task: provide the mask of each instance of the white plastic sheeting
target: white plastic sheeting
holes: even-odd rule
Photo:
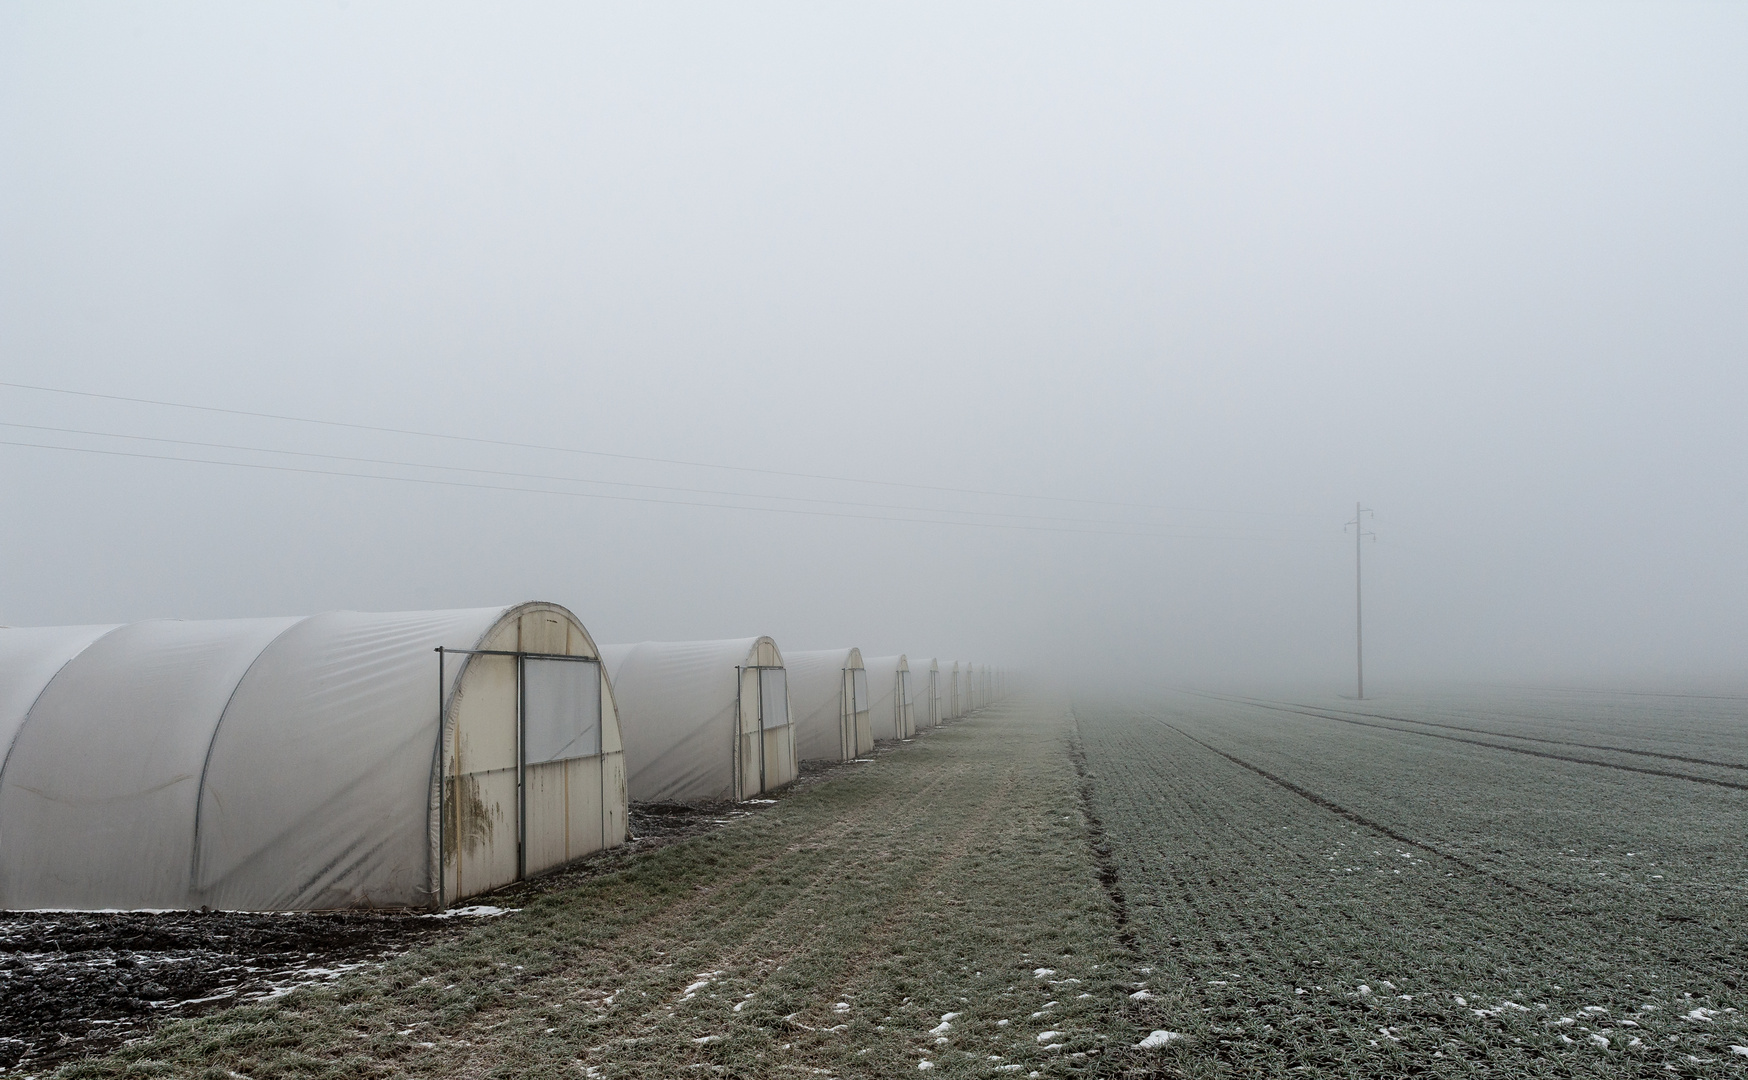
[[[846,761],[873,750],[873,738],[869,725],[869,692],[860,652],[857,648],[788,652],[784,662],[789,675],[790,699],[794,719],[796,754],[800,761]]]
[[[908,684],[912,703],[911,711],[914,730],[927,730],[939,725],[944,719],[940,695],[940,679],[938,662],[932,658],[910,660]]]
[[[907,657],[900,655],[864,659],[864,668],[870,691],[869,713],[872,735],[877,740],[910,739],[915,733],[913,708],[914,694],[909,685],[910,673]]]
[[[529,658],[524,661],[524,720],[525,760],[532,765],[579,757],[593,757],[601,752],[601,709],[598,668],[589,665],[551,659]]]
[[[722,801],[740,799],[789,784],[795,777],[795,746],[785,679],[785,659],[769,637],[713,641],[651,642],[602,646],[600,653],[614,687],[625,749],[630,798],[636,801]]]
[[[203,773],[218,721],[250,665],[295,619],[196,622],[158,621],[126,625],[102,637],[66,664],[37,700],[13,742],[0,775],[0,907],[118,907],[177,908],[200,906],[191,874]],[[267,789],[279,774],[277,764],[266,776],[258,769],[252,783]],[[426,713],[436,714],[431,680],[427,680]]]
[[[469,650],[525,611],[561,612],[587,642],[573,616],[551,604],[382,615],[339,611],[306,618],[195,622],[153,621],[116,628],[0,629],[0,680],[9,700],[53,662],[52,638],[66,651],[82,638],[89,642],[47,680],[9,740],[0,770],[0,908],[218,908],[268,910],[441,906],[438,647]],[[447,696],[463,681],[467,663],[459,658],[447,665]]]
[[[61,668],[99,638],[116,629],[116,624],[56,627],[0,628],[0,762],[14,740],[31,707]]]

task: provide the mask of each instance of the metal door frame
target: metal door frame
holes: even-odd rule
[[[447,838],[447,756],[444,752],[448,706],[445,664],[447,655],[514,657],[516,662],[516,829],[516,880],[526,880],[526,833],[527,819],[526,796],[526,702],[525,663],[529,659],[593,664],[597,669],[596,694],[601,694],[605,671],[601,658],[513,650],[457,649],[440,646],[434,649],[438,656],[438,739],[439,835],[438,860],[438,898],[440,906],[445,904],[444,842]],[[601,716],[597,750],[602,798],[603,849],[606,829],[605,738],[606,710],[598,705]]]
[[[767,670],[785,670],[785,700],[787,713],[787,689],[786,666],[781,664],[755,665],[736,665],[737,678],[734,752],[731,757],[734,779],[734,801],[745,801],[748,797],[742,783],[742,763],[739,757],[742,734],[740,730],[744,720],[741,711],[741,688],[745,672],[754,671],[762,673],[757,677],[758,690],[757,745],[759,764],[759,795],[765,794],[767,789],[765,738],[763,684],[762,671]]]

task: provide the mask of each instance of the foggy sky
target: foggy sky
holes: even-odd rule
[[[670,488],[791,496],[803,515],[450,487],[0,446],[0,623],[23,625],[560,601],[603,642],[771,634],[789,649],[841,646],[1184,682],[1351,678],[1354,500],[1376,509],[1367,549],[1368,682],[1438,677],[1666,685],[1748,681],[1748,362],[1748,9],[1739,4],[849,5],[100,5],[0,5],[0,381],[632,455],[921,485],[907,489],[396,436],[0,388],[0,422],[105,432],[100,436],[0,426],[0,440],[360,471],[367,466],[107,438],[127,434],[651,485],[583,488],[565,481],[490,481],[664,500],[749,502]],[[933,509],[1033,516],[968,519],[1025,529],[892,521]],[[941,487],[1103,501],[1051,502],[933,490]]]

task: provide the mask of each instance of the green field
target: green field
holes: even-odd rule
[[[1748,730],[1742,701],[1497,690],[1361,702],[1293,697],[1263,701],[1185,694],[1145,705],[1079,705],[1077,732],[1122,892],[1126,931],[1147,972],[1146,1019],[1185,1036],[1159,1052],[1158,1069],[1188,1075],[1512,1075],[1748,1075],[1748,1028],[1740,1009],[1748,947]]]

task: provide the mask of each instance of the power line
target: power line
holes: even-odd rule
[[[1252,516],[1299,517],[1304,515],[1278,511],[1226,510],[973,489],[820,474],[664,458],[365,424],[87,391],[5,381],[0,381],[0,387],[52,394],[304,424],[415,437],[651,463],[723,470],[785,477],[997,497],[1171,511]]]
[[[936,508],[844,500],[604,480],[581,477],[336,454],[112,432],[98,430],[0,421],[0,427],[222,450],[288,456],[359,464],[442,471],[539,481],[551,481],[681,493],[922,513],[1070,523],[1127,526],[1139,529],[1194,529],[1202,527],[1148,522]]]
[[[1211,539],[1241,541],[1289,540],[1294,538],[1249,536],[1181,535],[1115,530],[1074,529],[999,523],[917,518],[718,503],[500,485],[422,477],[395,476],[247,462],[228,461],[86,447],[75,447],[0,439],[0,445],[114,457],[186,463],[308,475],[331,476],[437,486],[625,502],[749,511],[763,513],[975,528],[1006,531],[1183,539]]]

